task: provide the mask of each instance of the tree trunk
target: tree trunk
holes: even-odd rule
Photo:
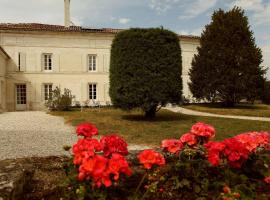
[[[151,119],[155,118],[156,114],[157,105],[156,107],[156,105],[149,108],[149,109],[145,111],[145,117],[149,119]]]
[[[225,106],[228,107],[234,107],[235,106],[235,102],[232,100],[226,100],[225,102]]]

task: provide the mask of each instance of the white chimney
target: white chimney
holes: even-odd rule
[[[64,18],[65,23],[65,27],[69,27],[70,25],[70,0],[64,0],[64,6],[65,20]]]

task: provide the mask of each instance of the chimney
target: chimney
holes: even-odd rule
[[[65,27],[69,27],[70,25],[70,0],[64,0],[64,9],[65,17],[64,21],[65,23]]]

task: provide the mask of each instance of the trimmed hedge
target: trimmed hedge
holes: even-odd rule
[[[156,110],[159,105],[164,105],[168,103],[178,103],[181,101],[182,91],[182,78],[181,80],[182,66],[181,51],[179,43],[179,39],[177,35],[171,31],[160,28],[150,28],[148,29],[135,28],[119,32],[113,41],[111,52],[110,75],[110,96],[114,106],[126,110],[130,110],[134,108],[140,108],[144,111],[146,116],[151,117],[155,116]]]

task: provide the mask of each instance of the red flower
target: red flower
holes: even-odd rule
[[[126,155],[128,154],[127,143],[120,137],[116,135],[110,135],[108,136],[103,136],[101,140],[100,141],[103,146],[103,148],[104,156],[108,157],[112,154],[114,153],[118,153],[125,156]]]
[[[132,173],[131,168],[130,170],[129,165],[127,161],[122,155],[115,153],[114,153],[109,161],[108,166],[108,173],[113,174],[114,174],[114,180],[118,180],[120,172],[128,176],[130,176]]]
[[[264,179],[265,183],[266,183],[270,184],[270,176],[268,177],[267,177]]]
[[[76,132],[78,136],[81,135],[85,137],[91,137],[98,134],[98,130],[93,124],[87,123],[83,123],[79,125],[78,125],[76,129]]]
[[[179,153],[180,151],[183,147],[183,145],[181,141],[180,140],[172,139],[165,139],[167,140],[163,140],[161,146],[164,150],[169,152],[175,154]]]
[[[197,122],[199,123],[194,124],[191,129],[191,133],[192,133],[198,136],[209,138],[213,138],[215,135],[215,131],[214,127],[211,126],[207,124],[201,122]]]
[[[218,166],[220,162],[220,160],[221,152],[224,150],[225,146],[226,145],[221,142],[213,142],[211,141],[204,145],[204,146],[208,151],[207,157],[209,162],[214,166]]]
[[[152,165],[157,165],[162,166],[160,165],[165,165],[165,159],[162,154],[159,153],[153,150],[149,149],[148,149],[139,153],[137,157],[139,160],[141,164],[143,164],[146,169],[151,169],[152,167]]]
[[[244,145],[236,139],[234,138],[230,138],[223,141],[223,142],[225,145],[226,146],[223,152],[224,156],[226,157],[228,161],[230,166],[233,168],[241,168],[242,164],[247,160],[250,152],[246,149],[245,145]]]
[[[185,134],[180,137],[180,141],[184,144],[187,144],[191,146],[191,145],[195,145],[197,143],[196,136],[193,134],[191,133],[187,133]]]
[[[74,164],[76,165],[80,165],[83,161],[84,160],[94,156],[95,154],[95,152],[99,152],[102,151],[102,146],[98,140],[94,139],[87,138],[85,139],[79,139],[76,144],[73,145],[74,160]]]

